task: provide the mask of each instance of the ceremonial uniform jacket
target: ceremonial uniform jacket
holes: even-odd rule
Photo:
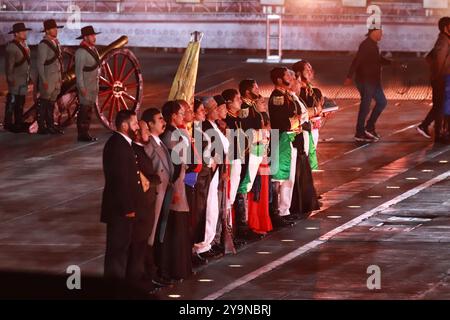
[[[17,95],[26,95],[30,78],[30,64],[31,66],[30,50],[25,42],[21,43],[14,40],[7,44],[5,51],[5,68],[6,78],[8,85],[8,90],[10,94]]]
[[[41,98],[53,101],[55,101],[61,90],[62,76],[63,67],[62,62],[62,52],[58,41],[55,41],[45,37],[38,46],[37,69],[39,78],[38,85]],[[44,83],[48,84],[47,90],[44,89]]]
[[[95,47],[89,47],[83,44],[76,50],[75,57],[75,68],[77,88],[79,93],[80,104],[85,105],[91,105],[96,103],[99,90],[99,74],[100,60],[98,52]],[[81,93],[82,88],[86,90],[87,94],[84,97]]]

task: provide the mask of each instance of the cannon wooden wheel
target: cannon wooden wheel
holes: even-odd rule
[[[74,89],[59,96],[55,104],[54,113],[54,118],[56,126],[64,127],[69,126],[72,122],[78,110],[78,98],[75,87]],[[63,75],[74,66],[75,58],[74,49],[66,47],[62,47],[63,69]],[[33,104],[24,113],[24,120],[34,122],[37,117],[37,108],[39,96],[38,88],[34,85],[33,92]]]
[[[111,130],[115,130],[114,120],[118,111],[126,109],[138,112],[142,101],[143,81],[139,63],[135,55],[129,49],[120,48],[112,51],[106,55],[102,61],[99,83],[99,89],[98,102],[96,106],[97,114],[103,125]]]
[[[56,102],[54,110],[54,117],[55,121],[58,125],[62,127],[66,127],[73,123],[75,117],[79,108],[79,102],[77,93],[75,87],[73,89],[59,96]],[[63,66],[63,74],[64,74],[73,68],[75,63],[75,50],[71,48],[64,47],[62,50]]]

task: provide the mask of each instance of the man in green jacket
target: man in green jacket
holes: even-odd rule
[[[32,29],[27,28],[24,23],[16,23],[8,34],[14,34],[14,39],[7,44],[5,52],[5,70],[8,87],[8,93],[6,101],[4,123],[4,129],[14,132],[19,132],[25,130],[23,119],[23,109],[30,79],[30,66],[31,62],[29,49],[26,42],[27,38],[27,31]],[[14,124],[13,121],[13,115],[14,117]]]
[[[53,116],[55,103],[60,93],[61,88],[63,67],[62,58],[62,52],[57,37],[58,33],[58,29],[63,27],[57,25],[55,20],[51,19],[43,22],[45,35],[38,47],[37,67],[38,75],[38,86],[40,95],[39,99],[37,120],[39,128],[38,133],[43,134],[49,133],[51,134],[64,133],[54,126],[54,118]]]
[[[97,139],[89,135],[89,129],[91,120],[92,110],[96,106],[99,89],[99,77],[100,59],[99,54],[95,46],[97,33],[92,26],[86,26],[81,29],[81,36],[76,39],[83,39],[75,54],[75,66],[76,82],[80,104],[80,108],[77,119],[78,137],[78,141],[87,142],[97,141]]]

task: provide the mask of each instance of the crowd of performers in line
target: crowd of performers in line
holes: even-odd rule
[[[151,280],[153,286],[166,286],[190,277],[193,269],[225,254],[232,253],[247,242],[263,238],[268,233],[275,229],[294,225],[296,220],[307,218],[314,211],[320,209],[320,202],[313,182],[312,167],[317,168],[316,149],[324,99],[319,89],[312,86],[314,71],[308,61],[299,61],[290,68],[276,67],[269,74],[275,87],[268,101],[261,96],[257,82],[251,79],[242,80],[237,88],[230,88],[213,97],[196,97],[192,105],[183,100],[169,101],[160,108],[147,108],[138,120],[131,110],[119,111],[116,120],[117,130],[105,145],[103,158],[106,183],[102,206],[102,221],[107,223],[107,243],[105,261],[105,276],[133,281],[142,284],[144,279]],[[182,157],[176,149],[183,145],[188,151]],[[277,143],[271,140],[275,132]]]

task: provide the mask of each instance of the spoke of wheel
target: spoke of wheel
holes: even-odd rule
[[[100,113],[103,113],[105,109],[105,108],[110,101],[113,96],[113,94],[111,94],[111,95],[107,97],[102,105],[101,110],[100,108]]]
[[[112,74],[112,72],[108,62],[105,62],[105,68],[107,75],[111,82],[114,82],[115,80]]]
[[[136,102],[136,98],[132,96],[126,92],[123,91],[122,94],[122,96],[124,96],[133,102]]]
[[[109,115],[108,119],[110,123],[112,122],[113,114],[114,114],[114,110],[116,106],[117,99],[114,96],[113,102],[110,104],[111,106],[109,110]]]
[[[128,89],[132,89],[137,87],[138,86],[138,82],[133,82],[135,83],[126,84],[122,85],[124,86],[124,88]]]
[[[111,87],[113,87],[112,83],[110,83],[107,79],[102,76],[99,77],[100,82],[102,82],[107,85]]]
[[[118,54],[114,55],[114,74],[117,78],[118,66],[118,55],[116,55]]]
[[[71,99],[67,105],[66,110],[68,115],[68,119],[72,118],[73,110],[70,109],[71,106],[72,108],[77,97],[76,95],[72,95]]]
[[[136,69],[134,66],[132,66],[125,76],[121,81],[123,83],[125,83],[131,75]]]
[[[127,59],[124,55],[122,58],[121,68],[120,69],[120,73],[118,75],[117,79],[121,79],[126,65]]]
[[[110,90],[106,90],[99,93],[99,96],[103,96],[109,94],[111,94],[113,92],[112,89],[108,89]]]
[[[128,107],[128,106],[125,101],[122,95],[119,99],[119,101],[124,108],[126,110],[130,109]]]

